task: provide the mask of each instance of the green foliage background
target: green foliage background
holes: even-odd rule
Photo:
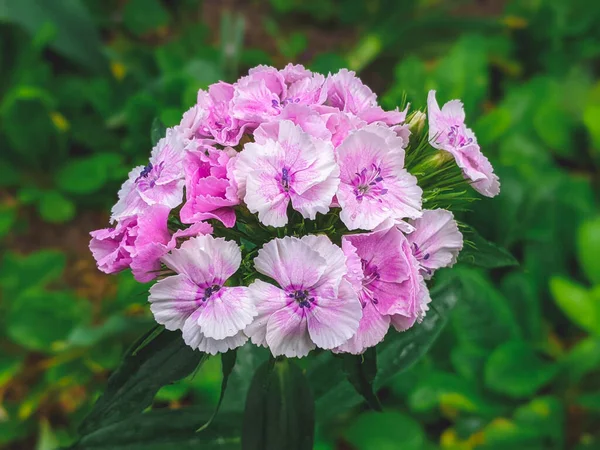
[[[509,0],[505,1],[377,0],[164,1],[160,0],[11,0],[0,2],[0,328],[0,446],[17,449],[51,450],[74,442],[76,430],[130,344],[153,324],[145,303],[147,286],[137,285],[127,273],[112,278],[97,272],[87,249],[88,231],[105,225],[118,188],[131,167],[142,163],[150,152],[153,119],[172,126],[195,100],[197,90],[220,79],[231,81],[256,64],[299,62],[324,73],[346,67],[354,70],[379,93],[382,104],[392,109],[406,98],[415,108],[423,107],[428,89],[438,89],[438,99],[462,98],[469,122],[503,182],[497,199],[476,201],[463,218],[486,238],[515,256],[518,262],[493,246],[494,260],[469,250],[452,272],[463,286],[455,304],[437,304],[447,325],[431,350],[413,365],[398,368],[393,362],[404,351],[405,340],[396,340],[380,351],[379,359],[391,369],[374,380],[385,412],[370,411],[345,383],[338,386],[311,366],[318,422],[316,449],[600,449],[600,219],[598,200],[600,178],[600,3],[583,0]],[[193,375],[159,390],[153,405],[173,409],[192,405],[201,417],[209,416],[219,398],[222,374],[219,359],[211,358]],[[221,414],[239,410],[259,358],[241,349]],[[159,435],[163,411],[156,411],[145,426],[158,434],[138,448],[171,448]],[[134,425],[125,422],[120,429],[98,432],[92,448],[117,448],[101,441]],[[195,441],[181,442],[176,448],[238,448],[235,441],[212,447]],[[467,235],[476,247],[485,245],[480,235]]]

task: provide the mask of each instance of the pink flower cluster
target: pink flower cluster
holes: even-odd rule
[[[407,152],[415,151],[406,111],[383,111],[372,91],[352,72],[344,70],[326,77],[291,63],[282,70],[260,65],[233,84],[219,82],[198,93],[197,102],[154,148],[147,165],[134,168],[119,192],[119,199],[112,211],[113,227],[92,232],[90,247],[100,270],[110,274],[130,267],[140,283],[160,278],[150,289],[151,310],[157,322],[172,330],[181,330],[186,344],[212,355],[238,347],[250,339],[254,344],[268,347],[275,356],[303,357],[316,348],[359,354],[382,341],[390,327],[403,332],[425,317],[430,299],[426,282],[437,269],[453,265],[464,242],[452,213],[446,209],[423,210],[423,191],[404,163]],[[450,153],[471,185],[484,195],[493,196],[499,192],[498,180],[479,148],[471,130],[466,128],[461,103],[452,100],[440,110],[432,92],[429,99],[429,142],[433,148]]]

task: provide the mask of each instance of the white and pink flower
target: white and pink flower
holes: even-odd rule
[[[284,355],[290,357],[304,357],[314,348],[332,349],[344,343],[356,333],[361,316],[361,309],[356,293],[346,278],[346,258],[342,250],[323,235],[312,235],[301,238],[287,237],[270,241],[260,250],[254,262],[257,271],[271,278],[277,286],[257,279],[249,288],[258,312],[256,319],[245,331],[255,344],[269,347],[273,355]]]
[[[433,147],[451,153],[463,173],[465,178],[471,181],[473,188],[483,195],[493,197],[499,194],[500,186],[498,177],[494,174],[493,169],[489,161],[482,153],[472,130],[466,127],[465,120],[465,114],[462,102],[458,100],[452,100],[448,102],[440,109],[435,97],[435,91],[431,90],[428,95],[429,137],[430,142]]]
[[[235,242],[209,236],[198,236],[183,243],[179,249],[175,249],[162,258],[163,263],[177,274],[156,282],[150,290],[149,302],[156,321],[170,330],[182,330],[184,339],[187,344],[204,352],[214,354],[238,347],[248,340],[242,331],[251,323],[257,312],[247,287],[230,287],[225,284],[237,271],[241,263],[241,251]]]
[[[421,214],[421,202],[422,190],[417,184],[417,179],[404,168],[404,153],[403,140],[388,128],[377,125],[369,125],[350,134],[337,149],[337,160],[340,167],[340,184],[336,196],[341,209],[340,217],[349,230],[363,229],[371,231],[388,219],[418,218]]]

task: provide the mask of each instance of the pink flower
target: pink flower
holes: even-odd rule
[[[421,269],[421,273],[425,279],[429,279],[438,268],[446,267],[450,267],[456,263],[457,257],[463,246],[463,237],[451,212],[443,209],[438,209],[434,210],[424,210],[422,217],[411,222],[416,229],[406,237],[411,246],[414,256],[419,262]]]
[[[241,252],[234,242],[210,236],[198,236],[183,243],[181,247],[164,256],[161,260],[177,274],[158,281],[150,290],[151,309],[157,322],[172,330],[180,329],[187,344],[204,352],[214,354],[238,347],[248,340],[242,330],[251,323],[257,312],[250,297],[248,287],[225,287],[225,282],[237,271],[241,263]]]
[[[340,184],[336,197],[342,209],[340,217],[349,230],[361,229],[372,230],[388,219],[416,218],[420,216],[422,189],[418,187],[416,178],[404,169],[404,156],[403,141],[389,128],[373,124],[354,132],[337,148],[338,162],[340,169]]]
[[[256,270],[276,281],[279,287],[257,279],[249,288],[258,312],[257,318],[245,331],[255,344],[269,347],[274,356],[283,355],[290,357],[304,357],[317,346],[324,349],[332,349],[344,343],[357,331],[362,309],[350,284],[344,277],[347,271],[345,254],[324,235],[312,235],[301,238],[289,237],[272,240],[263,246],[254,261]]]
[[[117,223],[115,227],[96,230],[89,233],[92,237],[89,246],[93,256],[96,261],[99,270],[105,273],[109,274],[118,272],[128,268],[132,261],[131,254],[134,249],[134,243],[136,238],[137,224],[137,218],[131,217]]]
[[[240,121],[232,115],[234,91],[234,86],[228,83],[220,82],[210,86],[208,92],[200,90],[198,93],[198,106],[200,118],[193,121],[194,126],[197,126],[195,135],[198,137],[213,139],[217,143],[224,146],[234,146],[238,144],[243,134],[248,126],[244,121]],[[184,117],[182,124],[188,123],[193,119]]]
[[[423,317],[427,309],[427,304],[430,300],[427,288],[419,272],[419,266],[411,251],[410,246],[403,233],[395,227],[366,234],[347,235],[342,238],[344,252],[349,262],[350,273],[357,274],[359,281],[355,278],[352,284],[357,293],[363,309],[363,315],[356,335],[335,350],[337,351],[359,354],[383,340],[391,322],[400,332],[406,330]]]
[[[323,116],[313,108],[309,106],[300,104],[290,104],[284,108],[278,118],[270,122],[265,122],[254,131],[254,137],[256,142],[262,143],[269,139],[278,139],[280,121],[289,120],[300,127],[303,131],[318,139],[326,141],[331,141],[332,135],[326,124]]]
[[[321,74],[313,73],[300,66],[287,65],[282,71],[266,66],[259,66],[249,71],[249,75],[240,79],[235,86],[233,113],[234,117],[253,124],[256,126],[277,116],[289,105],[296,104],[309,105],[322,103],[326,98],[322,89],[325,79]]]
[[[322,121],[324,122],[326,127],[331,134],[331,141],[335,148],[339,146],[351,132],[360,128],[364,127],[367,123],[353,114],[344,112],[334,107],[322,105],[319,105],[314,108],[321,116]]]
[[[147,166],[138,166],[129,173],[129,178],[122,186],[118,195],[120,200],[112,207],[112,222],[143,213],[151,205],[163,205],[173,209],[182,202],[184,180],[182,163],[185,155],[182,136],[176,130],[168,129],[166,137],[161,139],[154,148]]]
[[[213,229],[208,223],[199,222],[188,229],[180,230],[171,236],[167,224],[170,209],[163,205],[155,205],[147,209],[142,215],[129,217],[117,223],[117,227],[93,231],[91,237],[90,248],[100,270],[106,273],[114,273],[130,267],[136,280],[140,282],[148,282],[155,278],[161,267],[160,258],[170,250],[176,247],[179,239],[202,234],[212,233]]]
[[[326,104],[339,109],[344,112],[351,113],[368,123],[381,122],[387,125],[395,125],[404,122],[406,115],[406,111],[396,111],[385,112],[377,103],[377,95],[357,77],[355,72],[342,69],[335,74],[328,77],[326,81],[323,89],[326,93]]]
[[[189,151],[184,162],[186,193],[186,202],[182,208],[180,214],[183,223],[193,223],[201,220],[218,219],[227,227],[232,227],[235,223],[236,218],[234,208],[239,202],[235,188],[228,177],[227,166],[229,160],[238,154],[231,147],[223,150],[218,150],[212,147],[202,147],[195,151]]]
[[[330,143],[316,139],[306,133],[298,126],[287,120],[279,122],[278,134],[276,138],[267,137],[267,133],[259,132],[257,142],[247,144],[237,158],[231,169],[238,188],[238,194],[245,202],[250,211],[258,214],[258,218],[263,224],[278,227],[285,225],[288,221],[287,210],[289,203],[306,218],[314,220],[318,212],[323,214],[327,213],[339,182],[338,176],[339,170],[334,158],[333,149]]]
[[[465,115],[462,103],[458,100],[452,100],[448,102],[440,109],[435,97],[435,91],[431,90],[428,95],[429,139],[432,146],[437,149],[444,150],[452,154],[457,164],[462,170],[465,178],[471,180],[473,188],[483,195],[490,197],[498,195],[500,188],[499,178],[493,173],[493,168],[486,157],[482,154],[473,131],[465,126]]]

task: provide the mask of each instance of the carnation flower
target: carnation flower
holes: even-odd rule
[[[196,120],[194,124],[198,123],[196,130],[196,136],[207,139],[214,139],[215,143],[225,146],[234,146],[238,144],[248,124],[233,117],[232,112],[233,105],[234,87],[228,83],[220,82],[210,86],[207,92],[202,90],[198,92],[198,107],[203,113],[200,121]]]
[[[167,223],[170,209],[163,205],[156,205],[148,208],[143,215],[129,217],[120,222],[114,227],[91,232],[90,248],[100,270],[106,273],[115,273],[130,267],[136,280],[140,282],[148,282],[155,278],[161,266],[159,259],[170,250],[176,247],[179,239],[204,234],[212,233],[213,229],[208,223],[198,222],[187,229],[178,230],[172,236],[168,230]]]
[[[246,330],[253,343],[269,347],[273,355],[303,357],[316,347],[331,349],[342,344],[356,333],[361,315],[361,308],[354,290],[345,277],[347,272],[345,254],[324,235],[312,235],[301,238],[287,237],[270,241],[260,250],[254,262],[257,271],[273,279],[278,286],[257,279],[249,288],[259,315]]]
[[[163,257],[162,261],[177,274],[158,281],[150,290],[151,309],[157,322],[164,325],[169,330],[182,330],[184,339],[187,344],[204,352],[214,354],[238,347],[248,340],[242,331],[252,320],[257,313],[247,287],[231,287],[224,284],[238,269],[241,263],[241,253],[239,247],[234,242],[210,236],[198,236],[183,243],[180,248],[172,251]]]
[[[184,165],[186,192],[186,202],[182,208],[180,215],[183,223],[194,223],[201,220],[216,219],[220,221],[227,227],[232,227],[235,223],[236,218],[234,208],[239,202],[235,188],[229,178],[227,167],[229,160],[237,155],[236,151],[229,147],[223,150],[218,150],[213,147],[199,147],[196,151],[189,151],[184,161]]]
[[[175,129],[168,129],[165,137],[161,139],[153,149],[149,162],[146,166],[138,166],[129,173],[129,178],[122,186],[118,194],[120,200],[113,206],[111,220],[116,221],[128,217],[141,214],[151,205],[163,205],[172,209],[178,206],[182,201],[184,181],[183,174],[184,143],[181,135]]]
[[[330,143],[312,137],[290,121],[280,121],[278,130],[273,130],[275,134],[259,132],[257,142],[246,144],[232,168],[238,188],[238,193],[252,213],[258,213],[258,218],[263,224],[278,227],[285,225],[288,221],[287,210],[289,203],[306,218],[315,219],[317,213],[327,213],[339,182],[339,169],[334,159],[333,149]]]
[[[372,230],[388,219],[416,218],[420,216],[422,190],[417,184],[417,179],[404,168],[404,155],[403,142],[391,129],[375,125],[371,125],[353,132],[337,149],[337,158],[340,169],[340,185],[336,195],[338,202],[342,209],[340,217],[349,230],[361,229]]]
[[[300,66],[294,66],[288,65],[282,72],[272,67],[260,66],[250,70],[248,76],[241,78],[236,84],[233,105],[233,116],[256,126],[277,116],[289,105],[296,104],[321,104],[326,98],[321,92],[325,79],[321,74],[314,74]]]
[[[440,109],[435,97],[435,91],[431,90],[429,94],[427,103],[429,116],[429,139],[432,146],[437,149],[444,150],[452,154],[457,164],[463,172],[464,177],[472,182],[473,188],[483,195],[490,197],[498,195],[500,188],[498,177],[493,173],[493,169],[487,158],[482,154],[474,133],[465,124],[465,115],[462,102],[458,100],[452,100],[448,102]]]
[[[400,332],[410,328],[416,321],[423,318],[430,300],[427,288],[419,271],[419,264],[411,252],[410,245],[402,232],[395,227],[366,234],[354,234],[343,237],[343,246],[348,260],[358,260],[360,264],[360,283],[355,280],[354,284],[363,310],[363,314],[358,331],[348,342],[341,346],[336,350],[357,354],[361,352],[383,340],[391,322]],[[359,264],[355,263],[352,273],[356,273]]]
[[[430,279],[436,270],[443,267],[450,267],[456,263],[457,257],[463,246],[463,238],[451,212],[443,209],[438,209],[434,210],[424,210],[422,217],[410,222],[416,229],[406,237],[412,248],[413,254],[420,264],[421,269],[421,273],[425,279]]]

